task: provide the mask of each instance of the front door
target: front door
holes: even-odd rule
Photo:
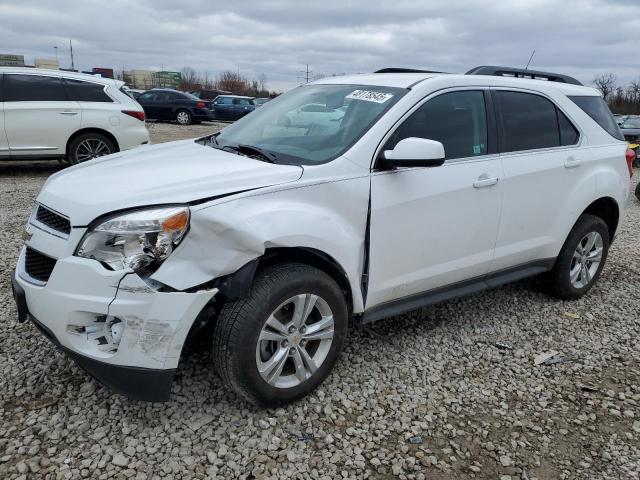
[[[446,92],[430,98],[405,119],[386,142],[384,150],[392,149],[399,140],[411,137],[425,138],[443,142],[447,161],[440,167],[399,168],[387,171],[374,171],[371,177],[371,205],[369,279],[366,309],[467,280],[480,278],[487,273],[493,258],[501,207],[502,169],[495,143],[495,126],[492,110],[487,116],[486,99],[487,93],[482,90],[459,90]]]

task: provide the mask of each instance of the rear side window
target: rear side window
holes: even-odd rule
[[[545,98],[537,95],[519,92],[497,91],[497,96],[502,116],[503,143],[501,151],[508,152],[555,147],[560,146],[560,137],[555,105]]]
[[[113,102],[112,100],[104,91],[105,86],[100,84],[70,79],[65,79],[69,94],[70,100],[89,102]]]
[[[606,131],[613,137],[619,140],[624,140],[624,137],[617,124],[606,103],[602,97],[598,96],[570,96],[568,97]]]
[[[470,157],[487,154],[487,126],[484,93],[480,91],[459,91],[440,95],[428,101],[417,109],[393,134],[384,148],[392,150],[400,140],[411,137],[416,137],[439,141],[444,145],[446,159]]]
[[[27,101],[66,101],[67,97],[65,91],[61,78],[36,75],[28,75],[6,74],[4,84],[6,102]]]

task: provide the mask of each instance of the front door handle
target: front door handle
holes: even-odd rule
[[[564,164],[565,168],[574,168],[579,166],[581,162],[580,159],[576,159],[572,155],[565,160]]]
[[[58,112],[62,115],[77,115],[78,113],[79,112],[68,111],[64,111],[62,112]]]
[[[497,184],[499,179],[496,177],[492,177],[490,178],[487,174],[483,174],[474,182],[473,183],[473,187],[476,188],[483,188],[492,186]]]

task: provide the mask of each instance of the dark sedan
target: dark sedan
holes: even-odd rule
[[[137,100],[143,108],[148,119],[175,121],[179,124],[186,125],[214,119],[213,108],[211,102],[202,100],[188,93],[170,89],[153,89],[138,96]]]
[[[213,101],[213,106],[215,118],[219,120],[236,120],[255,110],[256,107],[251,97],[232,95],[220,95]]]

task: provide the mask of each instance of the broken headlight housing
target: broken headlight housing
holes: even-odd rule
[[[108,218],[89,229],[83,238],[76,252],[77,256],[96,260],[112,270],[131,269],[142,277],[150,276],[169,256],[181,241],[189,228],[190,212],[188,207],[176,206],[174,207],[143,209]]]

